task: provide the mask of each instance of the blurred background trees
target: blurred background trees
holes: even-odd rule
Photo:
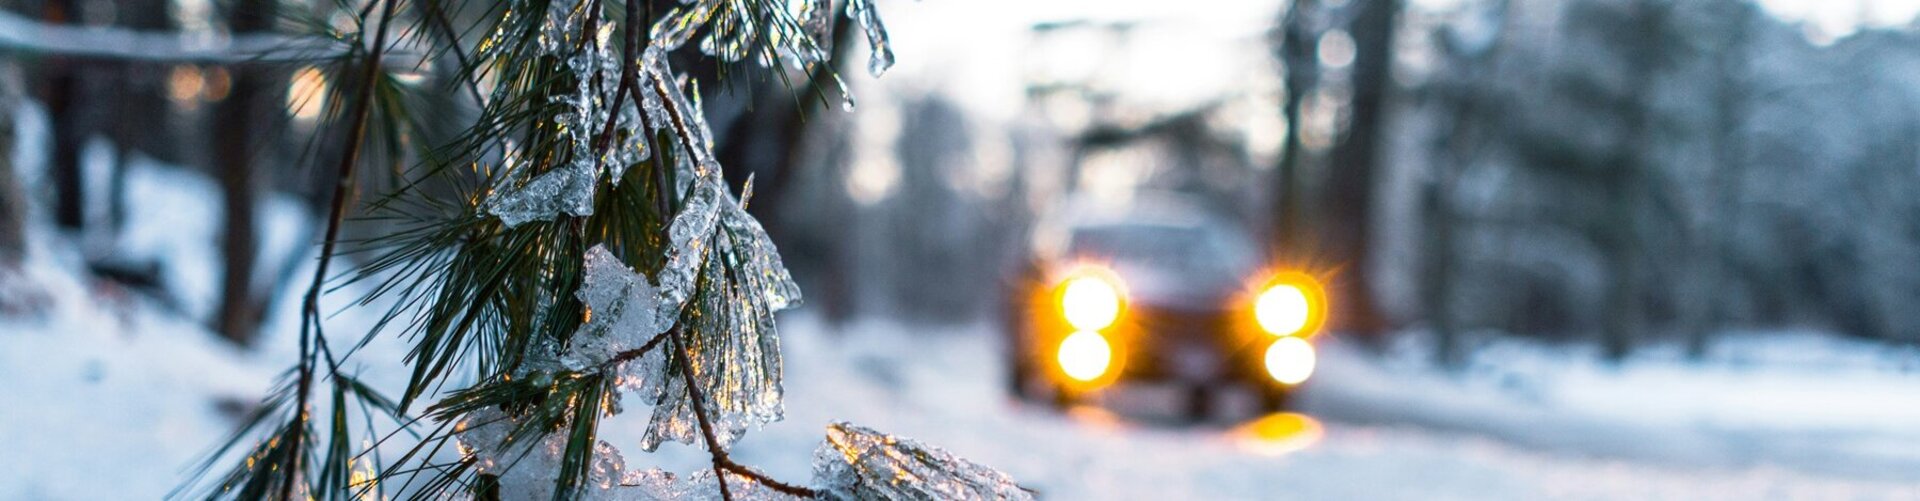
[[[1616,360],[1646,342],[1679,343],[1698,356],[1717,332],[1810,327],[1899,342],[1915,340],[1912,305],[1920,286],[1902,264],[1917,247],[1912,204],[1914,161],[1915,88],[1910,84],[1916,45],[1908,29],[1869,31],[1838,39],[1822,39],[1739,1],[1586,0],[1559,2],[1506,0],[1462,3],[1452,10],[1424,14],[1402,29],[1425,32],[1416,53],[1433,59],[1411,65],[1400,130],[1414,137],[1394,167],[1427,201],[1403,206],[1406,217],[1424,211],[1425,236],[1398,235],[1402,271],[1422,270],[1423,300],[1400,307],[1399,317],[1432,326],[1446,359],[1462,332],[1504,332],[1555,339],[1593,339]]]

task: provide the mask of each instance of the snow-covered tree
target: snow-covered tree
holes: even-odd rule
[[[893,63],[886,33],[871,0],[827,1],[717,0],[626,2],[611,0],[519,0],[488,2],[374,0],[350,8],[352,27],[335,36],[351,53],[336,64],[332,118],[343,132],[333,197],[319,265],[304,303],[299,363],[227,446],[245,455],[223,473],[186,486],[214,498],[470,497],[485,499],[831,498],[838,499],[1027,498],[1028,494],[1005,475],[920,443],[843,422],[828,425],[810,482],[779,481],[731,458],[728,448],[748,430],[783,418],[781,347],[773,313],[800,304],[801,294],[759,222],[746,212],[752,181],[738,195],[727,188],[694,81],[676,69],[675,60],[714,58],[726,77],[757,73],[783,79],[836,82],[822,42],[837,22],[859,23],[873,55],[867,69],[877,77]],[[373,198],[366,212],[396,229],[363,244],[373,257],[344,279],[370,282],[397,305],[368,336],[397,335],[411,342],[409,383],[391,399],[349,372],[355,344],[329,338],[319,304],[350,199],[354,168],[370,162],[371,152],[390,164],[411,166],[399,190]],[[711,457],[712,470],[681,477],[656,469],[629,467],[619,448],[599,438],[602,420],[635,405],[651,409],[640,450],[675,442],[702,447]],[[445,141],[427,142],[419,103],[433,92],[470,94],[479,112],[463,132]],[[414,85],[385,61],[401,49],[433,66],[455,66],[444,85]],[[401,457],[383,457],[381,443],[414,440]],[[374,415],[386,415],[395,424],[375,427]]]

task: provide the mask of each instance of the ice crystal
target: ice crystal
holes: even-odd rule
[[[646,94],[647,117],[656,129],[665,129],[680,139],[673,146],[680,154],[675,156],[678,170],[687,171],[718,170],[714,161],[712,134],[700,105],[697,83],[693,84],[691,99],[664,56],[650,53],[643,60],[642,70],[645,77],[642,94]],[[691,181],[694,177],[682,175],[679,179],[684,183]]]
[[[675,369],[689,371],[704,395],[702,412],[710,417],[718,445],[728,446],[749,428],[782,418],[782,361],[772,313],[799,304],[800,292],[760,224],[720,185],[717,171],[698,178],[686,206],[671,227],[668,264],[661,273],[661,315],[674,315],[681,308],[691,308],[698,313],[677,316],[685,319],[677,338],[691,356],[686,364],[672,364]],[[695,442],[700,436],[689,392],[683,381],[667,381],[648,396],[656,406],[641,447],[652,451],[663,441]]]
[[[575,296],[586,306],[586,320],[571,338],[571,345],[561,360],[567,369],[579,371],[604,363],[621,352],[639,348],[661,331],[657,327],[655,306],[660,294],[646,276],[631,269],[603,245],[596,245],[586,253],[583,269],[584,278]]]
[[[477,472],[498,477],[502,499],[552,499],[568,437],[563,433],[550,433],[531,443],[505,444],[507,436],[520,423],[496,408],[487,408],[470,414],[456,424],[456,445],[462,454],[473,460]],[[618,448],[605,441],[597,441],[587,466],[587,480],[580,488],[578,499],[608,501],[648,501],[686,498],[695,484],[676,479],[674,475],[657,469],[629,470]]]
[[[457,445],[462,453],[473,460],[476,472],[499,477],[503,499],[530,499],[550,497],[559,475],[561,460],[565,450],[567,438],[565,434],[557,433],[548,434],[532,441],[523,440],[512,444],[507,443],[509,435],[520,423],[498,408],[486,408],[469,414],[455,425]],[[589,478],[589,485],[600,483],[605,478]],[[602,443],[608,450],[613,446]]]
[[[684,498],[684,482],[679,481],[674,474],[655,468],[644,470],[632,470],[625,473],[618,486],[609,491],[615,499],[643,501],[662,500],[674,500]]]
[[[703,180],[696,183],[693,190],[685,200],[682,210],[669,222],[666,261],[658,276],[661,296],[655,316],[658,331],[665,331],[678,316],[681,309],[695,291],[699,268],[703,264],[720,216],[720,199],[726,192],[715,183]]]
[[[651,29],[653,40],[670,50],[692,43],[698,33],[707,34],[695,43],[704,54],[729,62],[752,59],[768,66],[775,57],[791,58],[799,63],[824,62],[829,55],[820,42],[831,34],[819,17],[826,0],[801,0],[779,3],[767,3],[745,0],[683,0],[682,4],[668,11]]]
[[[552,220],[562,212],[577,216],[587,216],[592,214],[596,179],[595,174],[574,164],[553,169],[534,177],[518,188],[507,188],[496,190],[485,206],[488,213],[500,218],[503,223],[510,228],[535,220]]]
[[[850,0],[847,6],[847,15],[861,24],[871,52],[868,65],[868,72],[875,77],[881,77],[895,62],[888,35],[878,13],[871,0]]]
[[[909,439],[885,434],[860,426],[839,422],[828,426],[826,439],[816,451],[814,459],[814,484],[828,499],[847,500],[915,500],[970,499],[1022,500],[1032,499],[1031,494],[1021,488],[1006,474],[958,457],[944,450]]]
[[[736,501],[796,501],[803,498],[780,492],[755,479],[729,471],[722,476],[710,469],[697,471],[688,475],[679,493],[684,501],[720,501],[722,498],[719,487],[720,479],[724,478],[731,498]]]

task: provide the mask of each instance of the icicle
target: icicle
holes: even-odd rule
[[[737,62],[751,58],[765,65],[770,65],[776,53],[807,63],[824,62],[830,53],[822,44],[831,34],[831,16],[821,14],[823,2],[808,0],[789,1],[765,10],[766,6],[757,7],[735,0],[686,0],[663,16],[651,28],[652,40],[669,50],[680,48],[691,42],[700,33],[706,33],[696,44],[702,53],[727,62]]]
[[[895,62],[888,35],[878,13],[871,0],[850,0],[847,6],[847,16],[859,21],[867,38],[871,53],[868,66],[869,73],[876,78],[885,73]]]
[[[913,440],[880,433],[864,427],[841,422],[828,426],[826,439],[816,451],[814,459],[814,486],[824,491],[824,498],[840,500],[899,500],[966,499],[1027,500],[1033,496],[1021,488],[1006,474],[955,456],[943,450]]]
[[[688,353],[689,365],[674,364],[676,370],[690,371],[702,394],[705,413],[714,429],[716,444],[725,449],[745,433],[747,428],[780,419],[783,415],[781,377],[783,368],[777,338],[772,329],[770,312],[748,297],[741,285],[729,282],[721,263],[715,262],[701,268],[702,278],[709,286],[693,299],[698,303],[688,305],[704,314],[687,316],[690,322],[682,324],[678,339]],[[687,386],[676,371],[655,395],[655,408],[641,447],[651,451],[666,440],[695,445],[702,437]],[[710,259],[723,259],[727,249],[722,248]]]
[[[666,130],[692,146],[692,152],[678,141],[672,146],[683,154],[676,155],[681,182],[688,182],[697,177],[691,175],[715,165],[712,150],[712,134],[699,103],[697,83],[693,84],[695,97],[690,99],[677,81],[677,77],[663,55],[656,57],[650,52],[642,69],[645,77],[642,88],[649,120],[656,129]]]

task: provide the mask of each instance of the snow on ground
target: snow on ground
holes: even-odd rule
[[[820,426],[840,418],[945,446],[963,456],[1002,468],[1046,497],[1061,499],[1708,499],[1819,498],[1910,499],[1920,495],[1920,483],[1821,474],[1767,464],[1747,466],[1687,465],[1567,451],[1534,452],[1488,435],[1439,432],[1423,427],[1314,421],[1297,434],[1255,434],[1244,424],[1173,425],[1084,407],[1065,414],[1009,400],[1002,394],[995,338],[987,327],[923,328],[874,320],[835,330],[803,315],[786,319],[786,349],[789,354],[789,419],[747,436],[738,447],[742,458],[785,478],[806,478],[805,450],[818,439]],[[1307,394],[1305,412],[1313,414],[1321,393],[1347,391],[1330,379]],[[1370,363],[1335,354],[1322,362],[1336,366]],[[681,463],[682,468],[697,468],[699,456],[692,456]],[[1549,421],[1524,425],[1554,427]]]
[[[923,440],[1007,471],[1048,499],[1585,499],[1920,498],[1915,445],[1920,388],[1910,353],[1810,336],[1768,337],[1728,344],[1705,366],[1652,354],[1615,369],[1592,362],[1589,353],[1512,343],[1487,346],[1463,375],[1441,376],[1415,361],[1417,349],[1397,349],[1384,358],[1364,356],[1334,340],[1324,349],[1323,369],[1300,399],[1305,413],[1189,425],[1151,417],[1152,389],[1115,392],[1121,412],[1081,407],[1065,413],[1009,400],[1001,391],[997,338],[987,326],[924,327],[871,319],[846,326],[827,326],[803,310],[784,317],[788,419],[749,434],[737,446],[738,458],[786,479],[808,479],[811,453],[829,422],[843,419]],[[181,311],[86,276],[74,242],[36,227],[36,249],[21,273],[0,277],[0,289],[38,291],[33,314],[0,316],[0,452],[0,499],[142,499],[162,496],[179,481],[185,468],[234,427],[239,409],[256,400],[294,356],[296,292],[283,292],[257,350],[238,350],[183,316],[206,313],[214,281],[212,184],[199,176],[151,164],[137,164],[133,192],[141,211],[120,251],[163,258]],[[655,464],[686,473],[706,463],[701,451],[672,443],[651,456],[637,450],[645,409],[630,409],[603,428],[633,466]],[[405,346],[388,338],[357,356],[375,383],[394,390],[404,376],[393,363]],[[270,249],[306,249],[300,212],[268,203]],[[358,335],[381,307],[346,310],[328,320],[329,331],[340,340]],[[327,302],[338,307],[356,292],[351,288]]]
[[[1404,336],[1383,360],[1363,356],[1336,342],[1329,351],[1339,363],[1329,363],[1318,378],[1329,388],[1308,394],[1305,404],[1322,415],[1355,422],[1415,423],[1430,427],[1487,434],[1530,447],[1624,456],[1641,460],[1736,467],[1773,464],[1811,471],[1895,480],[1920,481],[1920,405],[1920,361],[1920,352],[1810,333],[1737,333],[1725,336],[1703,362],[1688,362],[1675,347],[1653,347],[1617,366],[1601,363],[1595,350],[1546,346],[1508,338],[1477,348],[1466,369],[1450,377],[1438,377],[1425,361],[1431,352],[1420,335]]]
[[[240,350],[208,333],[200,326],[154,308],[137,306],[139,299],[79,276],[77,261],[51,259],[43,248],[20,275],[4,276],[10,287],[32,287],[48,301],[37,317],[0,317],[0,408],[0,487],[0,499],[121,499],[158,496],[173,486],[178,471],[217,438],[231,430],[234,414],[220,410],[223,403],[250,403],[264,391],[273,373],[249,362]]]

